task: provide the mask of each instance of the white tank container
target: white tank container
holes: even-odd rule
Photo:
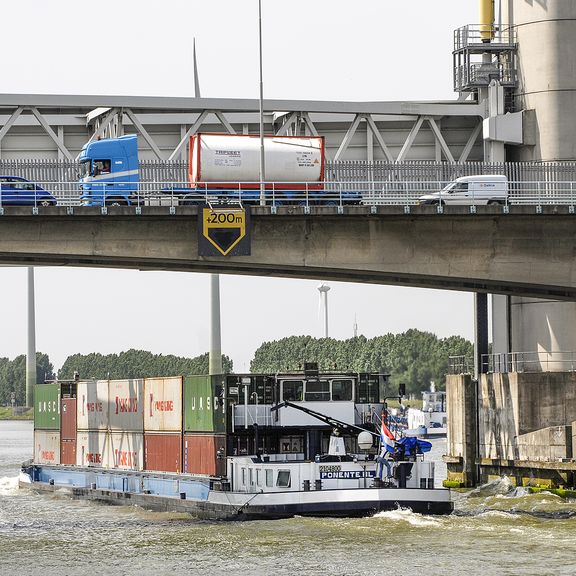
[[[260,137],[256,135],[204,134],[199,133],[191,137],[189,155],[189,176],[191,185],[215,187],[234,183],[242,189],[259,188],[260,172]],[[274,187],[280,189],[317,189],[322,187],[324,178],[324,137],[277,136],[264,136],[265,160],[265,182],[276,183]]]
[[[79,431],[77,435],[76,458],[76,462],[78,466],[87,467],[95,467],[100,468],[107,467],[107,456],[106,452],[108,444],[108,433],[103,431]]]
[[[109,393],[108,380],[101,380],[97,381],[83,381],[78,383],[77,388],[77,430],[106,430],[109,425]]]
[[[145,399],[144,416],[144,427],[145,431],[155,431],[159,432],[178,431],[182,431],[182,377],[170,377],[166,378],[146,378],[144,382]]]
[[[60,464],[60,432],[53,431],[35,430],[34,435],[34,462],[37,464]]]
[[[110,432],[108,442],[106,446],[105,457],[106,466],[111,469],[132,470],[143,470],[143,434],[134,432]]]
[[[143,432],[144,422],[144,379],[127,379],[125,380],[111,380],[109,383],[109,427],[112,432],[117,431]]]

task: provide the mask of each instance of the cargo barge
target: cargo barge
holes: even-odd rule
[[[434,462],[426,462],[414,439],[397,439],[395,453],[379,441],[389,380],[384,374],[321,373],[313,366],[299,374],[198,376],[188,377],[53,382],[35,386],[34,460],[22,465],[20,485],[77,498],[124,505],[137,505],[153,510],[186,512],[203,519],[249,519],[282,518],[298,515],[323,516],[363,516],[404,506],[426,514],[449,514],[453,508],[448,489],[434,488]]]

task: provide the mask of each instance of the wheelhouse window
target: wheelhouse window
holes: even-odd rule
[[[353,385],[352,380],[348,379],[336,379],[332,381],[332,401],[352,401]]]
[[[330,386],[328,380],[308,380],[306,384],[305,401],[330,401]]]
[[[304,384],[302,380],[291,380],[289,381],[283,381],[283,386],[282,399],[285,401],[302,401],[303,399]]]
[[[273,487],[273,475],[274,471],[271,469],[267,469],[265,470],[266,474],[266,486],[269,487]]]
[[[277,476],[276,485],[277,487],[288,488],[291,486],[291,474],[290,470],[279,470]]]

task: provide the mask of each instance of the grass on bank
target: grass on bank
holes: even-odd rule
[[[17,407],[13,410],[12,407],[0,407],[0,420],[33,420],[34,416],[34,413],[32,408]]]

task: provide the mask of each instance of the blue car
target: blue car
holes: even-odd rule
[[[51,194],[38,185],[23,178],[15,176],[0,176],[0,206],[53,206],[57,204],[56,198]]]

